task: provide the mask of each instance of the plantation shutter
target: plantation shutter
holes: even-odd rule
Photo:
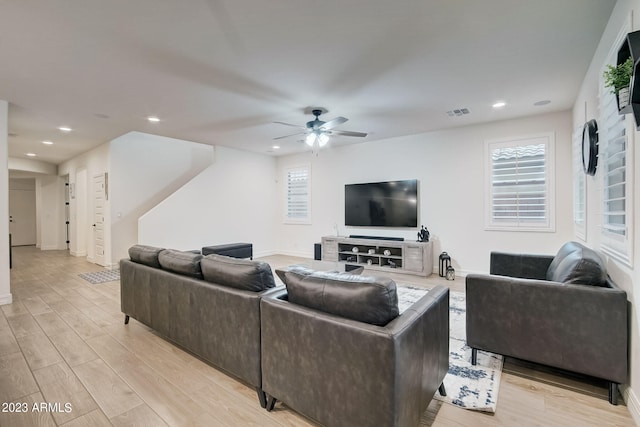
[[[488,228],[507,229],[548,229],[552,227],[550,205],[552,198],[550,194],[550,167],[549,163],[550,147],[550,137],[543,136],[514,141],[489,144],[490,186],[489,214],[490,218]]]
[[[286,170],[286,219],[293,221],[308,221],[310,218],[310,168],[305,166]]]
[[[604,120],[604,131],[601,137],[601,143],[604,139],[603,149],[600,155],[603,173],[604,206],[603,213],[603,231],[623,238],[627,238],[627,226],[626,222],[627,210],[627,140],[625,116],[618,114],[616,97],[606,90],[602,103],[602,113]]]

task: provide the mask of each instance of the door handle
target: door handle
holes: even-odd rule
[[[96,227],[96,224],[91,225],[94,227]]]

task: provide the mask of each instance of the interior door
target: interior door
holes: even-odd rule
[[[94,263],[104,266],[105,264],[104,247],[104,221],[105,199],[105,178],[104,173],[100,175],[96,175],[93,180],[94,196],[93,230],[94,250]]]
[[[36,245],[36,199],[34,190],[15,190],[13,189],[9,191],[9,231],[12,237],[12,246],[17,246]]]

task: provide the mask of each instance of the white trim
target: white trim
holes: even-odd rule
[[[5,305],[12,304],[13,301],[11,292],[10,294],[0,295],[0,305]]]
[[[631,415],[637,425],[640,425],[640,401],[634,391],[630,386],[625,384],[620,386],[622,396]]]
[[[85,251],[75,252],[77,251],[71,251],[70,249],[70,255],[76,257],[85,257],[87,256],[87,252]]]

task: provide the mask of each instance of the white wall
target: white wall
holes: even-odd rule
[[[109,171],[109,143],[105,143],[94,149],[63,163],[58,166],[58,175],[63,176],[68,175],[70,184],[74,185],[76,197],[70,200],[71,228],[70,253],[79,256],[87,256],[88,261],[94,261],[95,249],[93,242],[93,207],[94,203],[93,194],[93,177]],[[110,209],[109,200],[105,200],[105,220],[104,224],[105,246],[105,263],[110,264],[111,231],[110,224]],[[83,229],[77,230],[80,224],[84,225]],[[80,192],[84,187],[85,191],[81,195]]]
[[[627,292],[628,298],[631,303],[630,320],[630,370],[629,387],[623,387],[623,394],[628,407],[636,422],[640,424],[640,321],[636,308],[640,302],[640,177],[638,170],[640,166],[640,132],[631,130],[629,138],[629,148],[633,153],[633,170],[629,172],[634,190],[634,214],[632,226],[634,231],[633,238],[635,248],[631,267],[603,254],[607,260],[608,271],[613,280]],[[573,109],[573,128],[581,127],[587,119],[597,118],[599,126],[598,91],[598,80],[611,51],[618,48],[616,39],[626,25],[630,31],[639,30],[640,0],[618,0],[608,23],[590,67],[584,79]],[[601,249],[602,199],[602,173],[599,167],[595,177],[587,177],[587,223],[586,244],[597,250]],[[635,24],[631,18],[632,14],[636,16]],[[632,114],[627,118],[633,122]],[[632,123],[631,129],[636,124]]]
[[[111,259],[115,262],[127,256],[129,247],[138,242],[138,218],[212,164],[214,160],[214,147],[207,145],[137,132],[131,132],[112,141],[110,152],[111,161],[110,180],[110,192],[112,247]]]
[[[428,228],[435,243],[434,258],[444,249],[452,256],[454,268],[462,272],[488,272],[491,250],[552,254],[566,241],[572,238],[571,189],[571,117],[569,112],[563,112],[428,133],[363,144],[357,144],[321,150],[317,157],[307,154],[282,157],[278,161],[279,188],[277,230],[279,253],[312,257],[313,243],[320,241],[321,236],[335,234],[333,224],[337,223],[341,235],[359,234],[403,237],[408,240],[416,239],[418,229],[389,229],[344,227],[344,184],[351,183],[412,179],[419,179],[419,222]],[[488,231],[484,229],[485,177],[484,140],[554,132],[556,148],[556,231],[551,233]],[[289,225],[283,223],[285,201],[284,196],[284,168],[310,162],[312,170],[312,225]]]
[[[8,185],[9,181],[8,176],[8,102],[0,99],[0,305],[11,304],[12,298],[10,287],[9,250],[9,238]]]
[[[275,235],[276,189],[275,160],[271,157],[218,146],[216,150],[215,163],[176,192],[140,218],[138,225],[138,243],[184,250],[199,249],[203,246],[237,242],[246,242],[253,243],[255,257],[273,253],[275,249]]]

